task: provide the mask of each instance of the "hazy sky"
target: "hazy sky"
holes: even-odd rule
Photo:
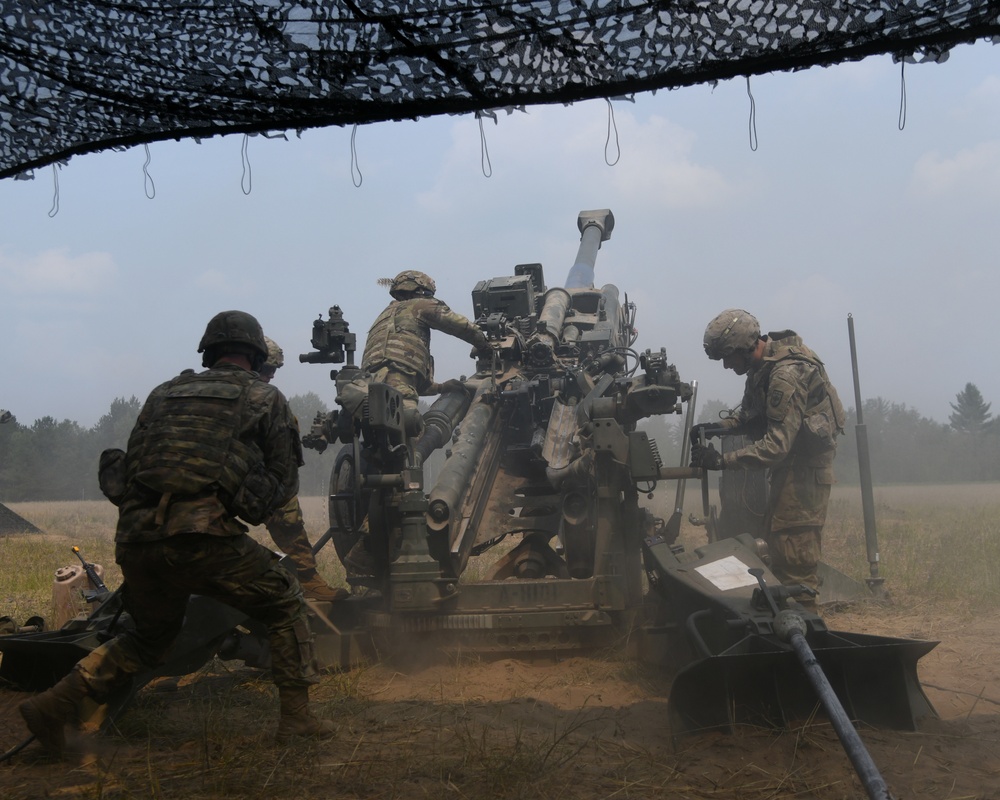
[[[471,291],[479,279],[511,275],[516,263],[542,262],[549,287],[561,285],[579,247],[576,216],[581,209],[611,208],[617,225],[597,258],[597,284],[614,283],[638,305],[639,348],[665,349],[685,380],[699,380],[701,400],[739,401],[743,380],[704,357],[701,341],[706,322],[725,307],[742,306],[758,316],[765,330],[795,329],[822,356],[847,406],[854,406],[847,317],[855,315],[863,395],[902,402],[944,423],[957,392],[973,381],[1000,412],[1000,273],[995,262],[1000,165],[1000,50],[983,43],[957,48],[945,64],[906,65],[906,125],[899,131],[901,68],[886,56],[824,69],[753,77],[757,150],[750,149],[750,103],[744,79],[642,96],[613,104],[621,159],[607,165],[608,103],[536,107],[484,123],[493,176],[483,176],[479,126],[472,115],[362,126],[355,137],[362,184],[356,189],[351,176],[351,128],[331,128],[275,139],[250,137],[251,193],[242,189],[241,136],[149,145],[155,199],[144,189],[145,148],[76,157],[58,172],[58,213],[52,217],[54,186],[52,168],[37,170],[33,181],[0,180],[0,327],[6,360],[0,403],[26,424],[46,415],[93,425],[116,397],[140,396],[186,367],[199,367],[197,344],[209,317],[233,307],[254,313],[287,355],[276,382],[288,395],[314,391],[333,404],[328,367],[298,364],[296,355],[308,351],[312,319],[339,303],[363,347],[366,330],[389,298],[375,279],[413,267],[436,278],[440,298],[471,316]],[[440,380],[474,370],[465,344],[436,333],[432,342]]]

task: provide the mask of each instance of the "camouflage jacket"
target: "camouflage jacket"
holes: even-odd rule
[[[433,381],[433,359],[430,353],[430,330],[435,329],[459,338],[478,348],[488,346],[485,334],[464,316],[451,310],[444,302],[432,297],[418,297],[393,301],[380,315],[369,330],[362,360],[362,369],[373,372],[387,366],[415,376],[415,386],[420,393]]]
[[[128,443],[125,459],[126,490],[119,507],[116,541],[128,543],[160,539],[186,532],[233,537],[248,531],[237,515],[256,525],[297,494],[301,449],[297,425],[285,398],[277,388],[259,380],[255,373],[227,364],[198,373],[188,371],[154,389],[140,413]]]
[[[725,427],[748,436],[752,441],[749,446],[724,454],[724,466],[728,469],[776,468],[800,463],[804,466],[831,468],[836,450],[836,437],[844,431],[845,414],[837,393],[827,376],[823,363],[813,351],[804,345],[800,337],[792,331],[769,332],[762,362],[748,370],[742,405],[737,415],[722,422]]]

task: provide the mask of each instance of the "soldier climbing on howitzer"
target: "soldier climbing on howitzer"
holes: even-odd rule
[[[491,355],[490,345],[484,333],[462,314],[453,311],[442,301],[435,297],[436,287],[434,280],[424,273],[414,270],[405,270],[392,279],[379,279],[379,285],[388,286],[393,300],[378,317],[369,330],[360,368],[371,376],[371,382],[384,383],[398,390],[403,397],[404,411],[414,434],[418,434],[423,425],[417,410],[419,397],[439,394],[446,388],[456,388],[457,380],[439,384],[434,382],[433,358],[430,352],[431,329],[454,336],[473,345],[478,356],[487,357]]]
[[[362,414],[368,385],[385,384],[398,391],[402,399],[403,420],[407,435],[416,439],[425,428],[418,407],[418,398],[464,388],[460,381],[454,380],[438,383],[434,381],[433,360],[430,351],[431,330],[438,330],[468,342],[480,358],[492,358],[492,351],[486,335],[465,316],[451,310],[442,300],[435,298],[436,284],[432,278],[420,271],[405,270],[392,279],[380,279],[379,284],[388,286],[392,301],[379,316],[369,330],[361,364],[361,374],[352,381],[338,384],[338,401],[347,413],[356,418]],[[367,536],[360,536],[343,562],[352,575],[372,575],[376,570]]]
[[[276,736],[281,743],[295,737],[331,737],[336,729],[331,721],[315,717],[309,710],[309,685],[319,680],[303,592],[294,575],[279,564],[277,555],[251,538],[245,523],[260,524],[296,496],[301,452],[296,422],[282,393],[257,377],[269,353],[256,318],[242,311],[225,311],[210,319],[199,346],[205,372],[186,371],[153,390],[140,413],[122,458],[102,458],[101,486],[120,510],[116,533],[116,558],[126,584],[125,608],[134,624],[81,659],[59,683],[18,707],[29,729],[49,752],[60,756],[66,748],[66,724],[78,722],[87,699],[103,703],[128,686],[133,675],[159,667],[181,631],[192,594],[222,602],[267,625],[272,677],[280,698],[280,715]]]
[[[335,602],[346,598],[350,592],[340,587],[333,588],[319,575],[314,555],[306,533],[299,497],[294,497],[264,521],[265,526],[272,539],[294,564],[305,597],[312,600]],[[259,373],[262,381],[270,383],[278,369],[284,365],[283,351],[273,340],[265,336],[268,356]]]
[[[784,585],[801,584],[814,594],[799,601],[813,611],[820,588],[817,571],[821,554],[821,535],[832,485],[837,436],[843,433],[846,419],[843,407],[819,357],[791,330],[761,334],[758,320],[743,309],[729,309],[716,316],[706,327],[703,346],[710,360],[722,360],[724,367],[747,377],[742,402],[736,415],[716,423],[701,423],[692,429],[692,465],[712,470],[769,469],[770,485],[765,534],[773,573]],[[743,433],[752,440],[747,446],[722,454],[702,438]]]

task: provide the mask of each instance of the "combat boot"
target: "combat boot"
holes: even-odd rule
[[[316,571],[305,573],[300,573],[299,580],[304,596],[308,599],[333,603],[347,598],[350,594],[346,589],[330,587]]]
[[[368,549],[366,540],[363,536],[354,545],[348,553],[343,562],[349,577],[367,577],[376,575],[376,566],[374,557]]]
[[[19,710],[29,729],[48,752],[58,757],[63,755],[66,746],[65,731],[66,722],[77,721],[79,705],[91,693],[80,671],[74,668],[70,673],[50,689],[20,704]]]
[[[279,695],[281,707],[281,713],[276,735],[276,743],[285,744],[296,738],[316,738],[323,739],[333,737],[336,731],[333,721],[314,716],[308,708],[309,698],[308,687],[279,687]]]

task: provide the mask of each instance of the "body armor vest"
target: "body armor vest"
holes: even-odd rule
[[[374,370],[390,364],[407,372],[413,373],[425,380],[429,380],[432,373],[432,363],[430,353],[430,328],[418,318],[411,306],[419,299],[410,299],[392,302],[380,315],[369,330],[361,366],[367,370]]]
[[[800,338],[791,331],[768,335],[777,345],[771,355],[765,357],[767,372],[762,378],[767,381],[776,363],[787,360],[795,360],[807,362],[816,368],[807,390],[807,405],[803,412],[803,429],[806,433],[805,444],[826,448],[834,446],[836,437],[845,432],[846,414],[835,388],[827,376],[824,364],[812,350],[802,343]],[[763,393],[757,392],[757,401],[767,403]],[[764,408],[756,410],[763,416]]]
[[[182,497],[213,491],[228,509],[248,475],[263,465],[263,455],[257,445],[240,440],[246,395],[257,375],[241,370],[210,371],[205,373],[182,375],[172,381],[158,400],[137,448],[130,442],[128,477],[156,492]]]

